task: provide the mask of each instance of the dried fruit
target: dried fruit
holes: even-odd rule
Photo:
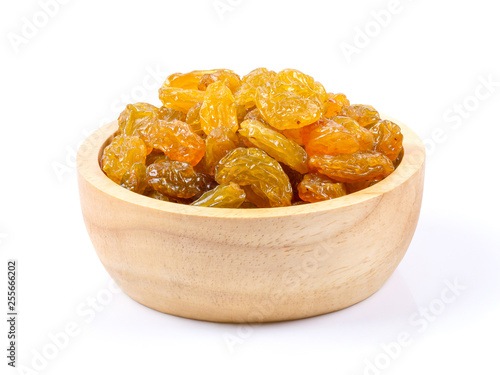
[[[288,82],[279,81],[269,82],[258,88],[255,99],[257,107],[264,118],[271,126],[279,130],[299,128],[310,124],[316,121],[322,116],[324,109],[324,103],[322,103],[321,98],[307,86],[298,81]]]
[[[149,147],[161,150],[172,160],[181,161],[196,165],[201,159],[205,153],[205,143],[202,138],[192,131],[188,124],[177,120],[170,122],[159,120],[141,131],[141,136]]]
[[[203,101],[206,92],[192,89],[185,89],[173,87],[162,87],[159,91],[159,97],[165,107],[171,108],[182,112],[186,113],[197,103]]]
[[[326,114],[325,112],[324,117],[329,117],[337,115],[342,108],[343,106],[350,105],[349,101],[345,95],[341,93],[336,94],[330,93],[328,93],[328,100]]]
[[[395,160],[398,156],[403,148],[403,136],[400,127],[392,122],[388,120],[380,120],[374,125],[370,128],[370,132],[374,135],[375,141],[375,150],[383,154],[392,160]]]
[[[138,136],[133,136],[117,135],[103,151],[101,162],[102,169],[110,179],[119,184],[124,174],[136,163],[140,163],[144,164],[146,160],[147,150],[145,143]]]
[[[245,193],[243,189],[236,183],[231,182],[229,183],[219,185],[215,188],[205,193],[199,198],[194,202],[190,204],[194,206],[208,207],[231,208],[238,208],[245,200]]]
[[[334,116],[330,119],[341,125],[354,135],[359,144],[360,151],[368,151],[373,150],[374,144],[374,139],[373,135],[370,131],[365,128],[360,126],[356,121],[348,117],[342,116]]]
[[[193,131],[197,134],[201,136],[205,136],[205,134],[201,128],[200,117],[200,110],[203,103],[204,102],[198,102],[192,107],[191,107],[186,116],[186,123],[188,123]]]
[[[233,131],[225,127],[218,127],[210,132],[206,139],[206,150],[205,161],[208,172],[213,175],[215,171],[215,167],[220,160],[230,151],[238,147],[239,143],[239,138]]]
[[[227,69],[221,69],[212,73],[208,73],[202,76],[198,85],[198,89],[204,91],[208,88],[209,85],[215,82],[221,82],[228,87],[231,91],[233,93],[240,87],[241,83],[240,77],[232,71]]]
[[[298,128],[296,129],[286,129],[281,131],[281,134],[292,140],[298,144],[302,146],[304,145],[303,139],[301,133],[302,128]]]
[[[235,133],[238,129],[238,122],[235,102],[232,93],[224,83],[220,81],[211,84],[207,89],[205,98],[200,110],[200,121],[202,130],[208,135],[212,130],[218,127],[225,127],[230,129]]]
[[[327,176],[336,181],[350,183],[354,182],[375,180],[384,178],[394,171],[393,163],[384,155],[374,152],[358,152],[350,154],[341,154],[336,156],[326,155],[314,155],[309,160],[309,167],[311,171],[316,171]]]
[[[279,80],[285,83],[290,83],[299,82],[305,86],[310,89],[310,98],[317,100],[318,104],[323,108],[323,112],[326,111],[329,98],[327,93],[322,84],[314,80],[314,78],[299,71],[294,69],[286,69],[279,72],[278,75]]]
[[[346,189],[345,184],[332,181],[331,179],[318,173],[307,173],[297,187],[300,198],[304,201],[310,202],[312,203],[337,198],[346,195]]]
[[[241,85],[235,94],[235,99],[237,103],[243,106],[248,109],[255,106],[255,99],[256,91],[259,87],[264,85],[268,82],[270,82],[278,80],[278,75],[276,72],[267,70],[266,68],[259,68],[252,71],[248,74],[242,78],[242,83]]]
[[[122,135],[136,135],[137,129],[145,122],[154,122],[158,118],[160,111],[158,108],[153,105],[146,103],[137,103],[133,104],[128,104],[125,110],[121,112],[118,119],[119,131]]]
[[[205,75],[214,73],[218,70],[199,70],[186,73],[175,73],[169,76],[165,81],[162,87],[173,87],[192,90],[197,90],[201,80]]]
[[[178,111],[172,108],[168,108],[164,106],[162,106],[159,110],[158,119],[166,121],[172,121],[177,120],[186,122],[186,114],[180,111]]]
[[[256,120],[246,120],[241,123],[241,127],[239,133],[249,140],[255,146],[263,150],[274,159],[287,165],[301,173],[305,173],[308,171],[307,162],[308,156],[302,147],[295,142],[287,138],[281,134],[267,127],[258,121]]]
[[[238,148],[228,153],[219,163],[216,168],[215,175],[215,180],[220,184],[230,182],[234,182],[242,186],[250,185],[255,193],[260,196],[269,198],[269,203],[271,207],[291,205],[292,191],[290,183],[287,176],[284,172],[279,164],[262,150],[255,148]]]
[[[135,163],[123,176],[121,180],[120,185],[125,188],[136,193],[142,194],[145,190],[147,186],[146,175],[146,166],[141,163]]]
[[[201,173],[197,173],[189,163],[169,160],[164,160],[159,162],[152,164],[147,167],[147,182],[151,187],[161,193],[171,197],[184,198],[189,198],[199,196],[206,191],[211,179],[207,176]]]
[[[168,76],[158,93],[163,106],[159,108],[147,103],[129,104],[118,118],[119,133],[104,150],[101,159],[102,170],[115,182],[127,189],[160,200],[196,206],[239,208],[262,208],[297,205],[331,199],[371,186],[389,175],[403,160],[403,138],[400,127],[389,120],[381,120],[378,112],[369,105],[351,105],[345,94],[327,93],[324,87],[312,77],[295,69],[285,69],[278,73],[259,67],[241,78],[229,69],[198,70],[187,73],[176,73]]]
[[[358,151],[360,147],[359,143],[354,135],[343,126],[332,120],[323,118],[313,124],[302,128],[301,134],[305,145],[305,149],[308,155],[334,155],[346,153],[352,153]]]
[[[346,116],[351,118],[358,122],[359,125],[363,127],[368,128],[375,123],[380,120],[379,114],[372,106],[366,105],[347,105],[342,107],[342,108],[338,114],[341,116]]]

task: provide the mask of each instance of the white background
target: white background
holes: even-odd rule
[[[500,36],[499,9],[492,0],[460,1],[402,0],[388,19],[389,1],[271,1],[267,0],[129,1],[71,1],[45,12],[36,0],[2,2],[0,14],[1,159],[0,183],[0,288],[1,312],[6,309],[6,259],[16,258],[19,265],[19,321],[18,364],[26,367],[18,373],[69,374],[164,374],[444,374],[498,374],[498,355],[500,348],[500,297],[499,184]],[[329,91],[346,93],[353,103],[367,103],[409,125],[425,140],[428,150],[425,192],[419,225],[406,257],[384,287],[368,300],[340,312],[305,320],[251,327],[193,321],[161,314],[137,304],[123,294],[108,291],[109,278],[93,250],[80,213],[74,159],[77,146],[89,132],[117,116],[127,102],[148,101],[158,104],[157,89],[166,74],[218,67],[230,68],[242,75],[261,65],[274,70],[293,67],[316,77]],[[77,334],[54,353],[50,337],[63,331],[68,324],[78,325]],[[0,334],[0,373],[17,373],[6,366],[7,328],[2,315]],[[399,350],[393,344],[405,331],[410,344]],[[461,284],[452,302],[447,290],[449,282]],[[43,363],[37,355],[44,352],[52,358]],[[349,56],[341,49],[349,44],[354,52]],[[26,371],[34,365],[43,371]],[[371,362],[380,368],[367,370]],[[371,34],[363,39],[359,30]],[[92,298],[101,300],[92,308]],[[25,25],[34,21],[36,30]],[[396,353],[389,360],[388,349]]]

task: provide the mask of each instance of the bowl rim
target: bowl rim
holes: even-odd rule
[[[80,146],[77,153],[77,169],[79,177],[98,190],[105,194],[128,203],[167,213],[214,218],[267,218],[303,215],[313,213],[318,213],[353,205],[373,199],[379,199],[385,194],[395,189],[413,176],[424,166],[425,158],[425,146],[416,133],[412,131],[409,127],[389,116],[381,114],[381,118],[389,120],[399,125],[403,135],[404,156],[400,164],[391,175],[374,185],[354,193],[331,200],[286,207],[260,208],[245,209],[231,208],[198,207],[153,199],[130,191],[121,187],[106,176],[100,167],[99,158],[105,145],[118,129],[118,124],[116,120],[101,127],[88,136]]]

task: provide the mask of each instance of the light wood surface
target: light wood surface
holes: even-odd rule
[[[100,169],[98,160],[103,148],[117,128],[115,121],[94,132],[80,147],[77,159],[81,206],[88,233],[103,265],[122,290],[137,302],[166,313],[196,319],[221,322],[261,322],[297,319],[323,314],[348,307],[370,296],[380,288],[393,272],[405,254],[417,225],[423,190],[425,150],[422,143],[416,134],[403,124],[387,116],[382,116],[399,124],[403,130],[405,155],[399,167],[386,179],[367,189],[335,200],[289,207],[264,209],[228,209],[195,207],[160,201],[139,195],[122,188],[107,178]]]

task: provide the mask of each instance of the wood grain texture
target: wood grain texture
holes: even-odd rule
[[[81,206],[87,229],[98,256],[108,272],[125,293],[140,303],[162,312],[194,319],[222,322],[261,322],[297,319],[323,314],[348,307],[374,294],[391,275],[405,254],[417,225],[423,190],[425,152],[422,142],[409,128],[391,118],[383,116],[399,124],[404,135],[405,157],[393,174],[374,186],[335,200],[290,207],[263,209],[227,209],[195,207],[160,201],[136,194],[122,188],[107,178],[100,169],[98,161],[104,147],[118,127],[115,121],[94,132],[80,147],[77,159]]]

